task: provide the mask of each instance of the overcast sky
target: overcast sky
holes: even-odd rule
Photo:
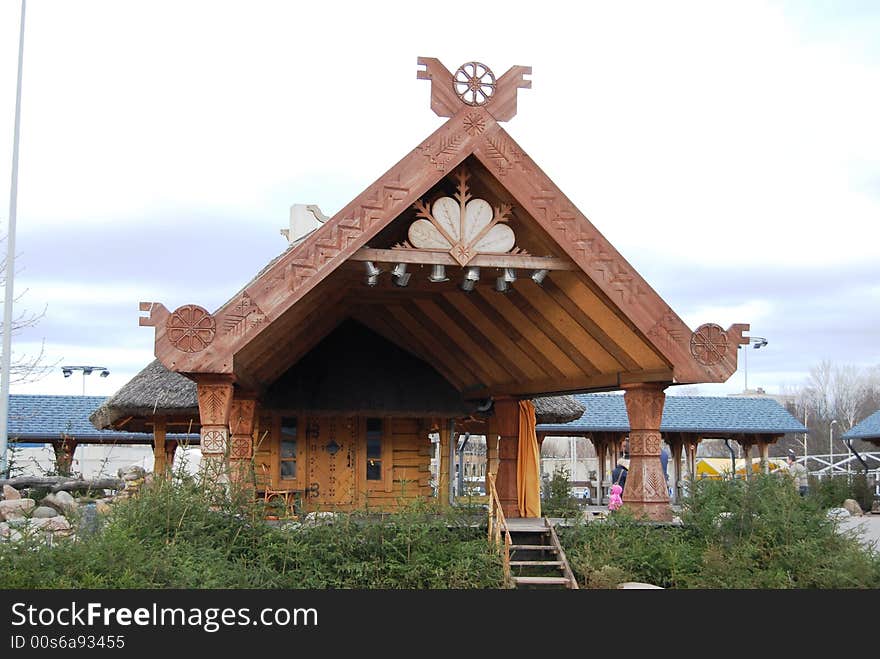
[[[748,385],[773,391],[802,384],[810,367],[824,359],[862,366],[880,365],[880,127],[880,2],[456,2],[248,2],[31,0],[27,8],[15,288],[22,308],[47,311],[39,326],[13,339],[15,353],[33,352],[44,339],[48,358],[59,366],[39,382],[13,387],[13,393],[79,394],[112,394],[153,358],[154,330],[138,327],[139,300],[217,308],[287,245],[280,234],[293,203],[315,203],[331,216],[441,124],[429,108],[429,83],[416,79],[417,56],[438,57],[450,70],[476,59],[500,75],[512,65],[533,66],[532,89],[519,91],[518,114],[505,128],[688,324],[746,322],[770,344],[748,355]],[[0,219],[7,225],[20,1],[0,0]],[[61,377],[61,364],[107,366],[111,377]],[[744,389],[743,359],[739,371],[724,385],[700,386],[700,393],[731,393]]]

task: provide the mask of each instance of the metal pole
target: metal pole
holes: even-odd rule
[[[833,476],[834,463],[833,452],[833,428],[837,421],[838,420],[832,420],[829,427],[829,475]]]
[[[15,227],[17,208],[18,161],[19,147],[20,120],[23,54],[26,0],[22,0],[21,6],[19,50],[14,128],[13,155],[11,179],[9,222],[7,237],[7,249],[2,351],[2,364],[0,364],[0,475],[6,475],[7,465],[9,392],[11,371],[11,339],[12,311],[14,296]]]

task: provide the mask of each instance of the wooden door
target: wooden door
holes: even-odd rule
[[[310,507],[328,507],[348,505],[354,503],[357,435],[357,418],[327,417],[313,417],[309,423],[309,474],[307,486],[308,496],[307,500]]]

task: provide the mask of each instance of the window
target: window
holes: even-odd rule
[[[366,456],[367,460],[366,473],[366,477],[368,481],[377,481],[382,480],[382,420],[375,418],[367,419],[366,426]]]
[[[280,475],[282,479],[289,480],[295,480],[297,476],[297,421],[296,417],[283,417],[281,421],[280,444]]]

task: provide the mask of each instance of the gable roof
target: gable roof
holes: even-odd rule
[[[842,439],[880,440],[880,410],[878,410],[854,426],[848,431],[842,435]]]
[[[806,428],[781,405],[771,398],[688,396],[666,396],[660,431],[665,432],[744,434],[776,434],[809,432]],[[538,432],[629,432],[630,428],[623,396],[614,394],[580,394],[573,397],[587,408],[579,419],[565,424],[538,425]]]
[[[9,436],[11,441],[28,442],[47,442],[71,436],[80,443],[137,444],[150,443],[150,437],[137,433],[96,429],[89,421],[90,414],[106,401],[106,397],[97,396],[43,395],[23,395],[18,394],[9,396]],[[168,435],[173,438],[178,435]]]
[[[451,381],[474,397],[496,394],[521,395],[595,389],[616,389],[628,382],[720,382],[736,371],[737,348],[748,325],[734,325],[726,331],[716,325],[704,325],[693,333],[498,123],[515,115],[517,89],[531,85],[522,78],[528,69],[516,66],[498,79],[494,95],[485,106],[468,106],[454,97],[451,73],[436,60],[421,57],[419,78],[431,80],[433,110],[450,119],[331,219],[275,260],[254,280],[213,314],[191,304],[170,312],[159,303],[141,303],[141,310],[150,313],[140,324],[156,327],[156,355],[167,368],[180,373],[232,373],[246,387],[259,388],[278,376],[346,318],[360,300],[352,299],[343,266],[437,186],[462,162],[485,173],[481,182],[489,190],[509,198],[542,236],[542,244],[558,252],[573,272],[551,276],[559,281],[536,293],[527,280],[513,295],[501,319],[524,317],[539,329],[525,362],[533,355],[544,359],[531,374],[519,371],[519,360],[506,358],[515,353],[497,345],[488,328],[474,343],[467,336],[443,337],[450,320],[468,335],[474,334],[467,318],[473,305],[459,297],[452,307],[438,307],[433,299],[413,318],[393,319],[405,325],[404,338],[385,327],[392,340],[403,343],[420,329],[440,326],[439,336],[414,339],[405,348],[430,360]],[[483,305],[479,318],[491,326],[498,316]],[[456,374],[453,364],[472,371]],[[450,338],[446,346],[434,339]],[[556,368],[555,360],[569,368]]]

